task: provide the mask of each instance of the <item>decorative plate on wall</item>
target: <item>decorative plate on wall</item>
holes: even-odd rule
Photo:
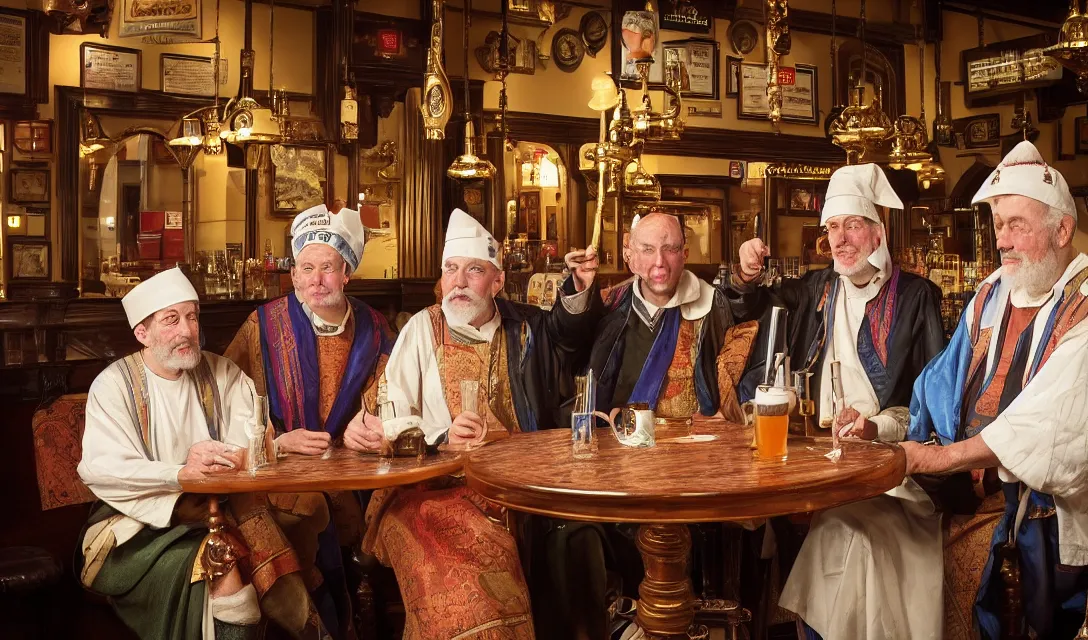
[[[608,25],[603,16],[599,12],[591,11],[583,15],[580,24],[579,30],[588,54],[593,57],[604,48],[608,35]]]
[[[565,72],[572,72],[579,67],[587,50],[579,32],[569,28],[564,28],[557,32],[552,43],[552,57],[557,68]]]
[[[728,28],[727,37],[733,48],[736,53],[742,55],[746,55],[752,52],[758,44],[759,40],[759,33],[755,24],[746,20],[732,22]]]

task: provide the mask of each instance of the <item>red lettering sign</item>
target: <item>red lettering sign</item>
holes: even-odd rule
[[[398,53],[400,50],[400,32],[392,29],[384,29],[378,31],[378,40],[379,50],[384,53]]]
[[[791,67],[781,67],[778,71],[777,77],[778,85],[783,86],[794,85],[796,80],[796,75],[795,68]]]

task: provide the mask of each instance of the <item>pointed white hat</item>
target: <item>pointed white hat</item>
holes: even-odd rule
[[[317,243],[326,244],[336,250],[349,265],[353,273],[357,269],[362,256],[365,242],[365,229],[358,211],[344,208],[335,214],[329,212],[326,205],[322,204],[304,211],[296,216],[291,227],[293,257],[297,259],[302,249],[311,244]]]
[[[161,272],[143,281],[126,294],[121,301],[131,329],[159,310],[182,302],[199,301],[199,297],[194,287],[180,268],[176,267]]]
[[[1077,209],[1068,185],[1062,174],[1046,163],[1036,147],[1029,141],[1025,140],[1017,144],[1005,157],[994,171],[987,177],[982,186],[972,199],[972,204],[983,202],[989,203],[995,197],[1005,195],[1020,195],[1028,197],[1051,206],[1064,214],[1077,218]]]
[[[472,216],[460,209],[455,209],[451,214],[447,230],[442,258],[443,264],[450,257],[463,257],[479,259],[490,262],[501,270],[502,266],[499,257],[499,245],[493,236]]]
[[[859,215],[876,222],[882,222],[874,205],[897,209],[904,209],[904,205],[895,192],[884,173],[877,164],[868,163],[864,164],[844,166],[834,172],[829,183],[822,212],[820,224],[824,226],[830,218],[846,215]]]

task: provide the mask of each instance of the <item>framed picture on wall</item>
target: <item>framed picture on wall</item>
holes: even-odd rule
[[[740,89],[740,69],[743,59],[738,57],[727,56],[726,88],[725,97],[738,97]]]
[[[33,205],[50,203],[50,170],[46,168],[13,167],[9,171],[9,201],[15,204],[29,204]]]
[[[1074,130],[1075,132],[1075,154],[1088,154],[1088,117],[1083,116],[1075,118]]]
[[[50,242],[45,239],[36,239],[21,237],[14,237],[9,240],[8,251],[9,261],[8,281],[29,280],[48,280],[50,276]]]
[[[97,89],[130,92],[139,92],[141,87],[141,54],[140,50],[84,42],[80,47],[81,56],[80,77],[81,87],[87,89]]]
[[[524,225],[527,233],[530,239],[539,239],[540,235],[541,194],[539,189],[527,189],[523,188],[519,194],[519,206],[518,215]]]
[[[274,167],[274,200],[273,213],[278,216],[293,216],[309,208],[327,202],[329,183],[328,177],[327,148],[323,146],[310,146],[280,144],[271,146],[270,154]]]
[[[719,48],[716,41],[702,39],[688,39],[690,40],[672,41],[663,44],[666,61],[677,60],[680,64],[680,90],[683,97],[710,99],[715,100],[719,98]]]

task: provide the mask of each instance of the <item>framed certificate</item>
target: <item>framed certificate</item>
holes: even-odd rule
[[[819,113],[818,98],[817,72],[815,66],[799,64],[794,67],[795,71],[793,84],[779,85],[782,99],[781,115],[782,121],[806,124],[818,124]],[[769,114],[769,105],[767,93],[767,68],[764,64],[741,63],[739,76],[740,88],[737,117],[744,119],[766,119]]]
[[[140,50],[95,44],[85,42],[80,46],[81,56],[81,72],[80,83],[82,88],[130,92],[139,92],[141,83],[141,54]]]
[[[0,16],[0,93],[7,94],[26,95],[28,91],[28,83],[27,70],[28,65],[27,52],[27,17],[12,13],[2,12]]]
[[[164,93],[179,95],[213,96],[215,92],[215,67],[213,58],[163,53],[160,58],[160,70],[161,88]],[[219,74],[219,86],[227,85],[227,60],[220,57]]]
[[[688,40],[667,42],[663,45],[666,60],[678,59],[680,66],[680,78],[681,94],[685,97],[708,99],[715,100],[719,98],[719,46],[714,40],[690,39]]]

